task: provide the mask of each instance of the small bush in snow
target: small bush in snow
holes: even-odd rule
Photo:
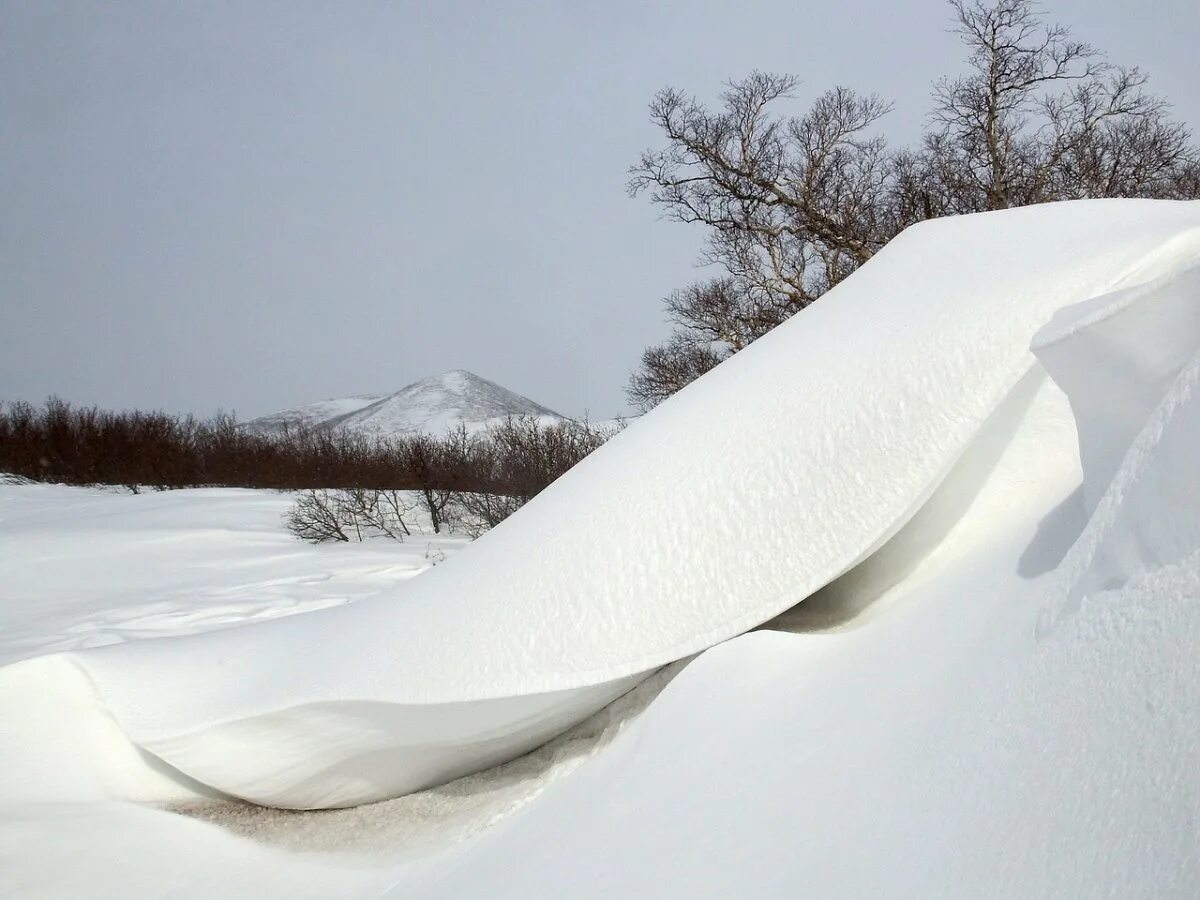
[[[406,518],[415,507],[407,502],[400,491],[355,488],[343,490],[309,490],[300,494],[284,518],[284,525],[297,537],[315,543],[334,541],[339,542],[360,541],[373,536],[385,536],[400,541],[412,533]]]
[[[345,542],[351,540],[346,531],[346,512],[340,491],[310,490],[300,494],[283,520],[288,530],[301,539],[315,543],[330,541]]]

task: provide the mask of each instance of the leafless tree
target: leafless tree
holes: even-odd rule
[[[285,527],[300,539],[315,543],[328,541],[347,542],[351,539],[345,528],[346,524],[345,504],[337,491],[309,490],[299,494],[291,509],[284,516]]]
[[[402,492],[395,490],[386,490],[371,488],[351,488],[338,492],[344,522],[355,529],[357,539],[361,541],[364,535],[383,535],[399,541],[412,534],[407,519],[416,507],[407,502]]]
[[[587,421],[565,421],[549,425],[531,416],[510,417],[472,440],[469,453],[470,488],[455,493],[451,504],[464,531],[475,536],[503,521],[620,430],[622,425],[599,427]]]
[[[664,344],[648,348],[643,353],[640,367],[631,375],[626,391],[631,403],[643,411],[648,410],[713,368],[731,353],[729,349],[698,341],[687,331],[678,331]]]
[[[665,303],[669,319],[675,327],[675,333],[666,344],[646,349],[641,366],[631,377],[627,391],[634,404],[643,409],[651,408],[662,398],[674,393],[785,320],[789,316],[788,305],[764,301],[766,295],[745,292],[733,277],[723,277],[695,283],[668,296]]]
[[[383,536],[400,541],[411,534],[408,518],[415,506],[407,502],[401,491],[369,488],[350,488],[333,490],[310,490],[300,493],[284,518],[285,527],[299,538],[315,543],[330,541],[345,542],[353,540],[362,541],[370,537]]]
[[[1051,200],[1118,196],[1171,197],[1176,179],[1197,156],[1186,127],[1169,119],[1169,104],[1145,91],[1148,76],[1138,69],[1112,65],[1091,44],[1073,39],[1068,28],[1043,21],[1033,0],[951,0],[956,30],[968,50],[968,74],[939,80],[934,89],[933,131],[926,137],[925,160],[939,188],[938,214],[1000,209]]]
[[[401,464],[414,480],[421,504],[428,515],[435,533],[440,533],[443,527],[448,526],[447,510],[459,477],[462,461],[455,452],[460,442],[466,440],[465,429],[458,436],[452,435],[445,439],[439,439],[429,435],[418,434],[407,437],[399,445]]]
[[[727,85],[715,110],[671,87],[655,96],[649,114],[666,139],[663,147],[645,152],[630,171],[630,193],[647,192],[671,219],[706,226],[709,238],[701,262],[722,267],[724,275],[668,296],[665,307],[675,331],[667,342],[647,350],[627,389],[633,404],[650,408],[815,300],[873,255],[908,224],[935,216],[998,209],[1052,200],[1111,196],[1180,198],[1200,196],[1200,158],[1187,127],[1170,119],[1168,103],[1146,92],[1146,73],[1109,64],[1093,46],[1072,38],[1068,29],[1043,21],[1034,0],[950,0],[955,30],[967,49],[967,74],[936,82],[929,130],[917,149],[890,149],[874,128],[891,107],[881,98],[839,87],[823,94],[801,115],[778,115],[773,109],[793,95],[796,78],[757,72]]]
[[[470,536],[477,538],[506,519],[521,508],[526,502],[526,498],[480,491],[463,491],[455,493],[452,499],[452,507],[461,530]]]
[[[778,307],[785,312],[800,309],[876,251],[891,236],[886,225],[877,220],[877,193],[887,177],[888,162],[884,140],[867,132],[891,107],[877,96],[861,96],[842,86],[822,95],[804,115],[782,118],[769,115],[770,104],[790,96],[798,83],[794,77],[755,72],[744,80],[730,83],[721,98],[724,107],[714,111],[671,87],[660,92],[651,105],[651,118],[668,140],[665,148],[644,153],[630,173],[629,190],[633,195],[649,189],[651,199],[678,221],[704,224],[711,229],[704,261],[723,265],[744,304],[755,309]]]

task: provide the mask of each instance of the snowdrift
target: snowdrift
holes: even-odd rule
[[[957,519],[962,491],[938,493],[948,476],[983,492],[1003,449],[1039,406],[1041,372],[1030,339],[1060,308],[1106,296],[1100,321],[1169,306],[1167,333],[1194,322],[1194,261],[1200,257],[1200,204],[1107,201],[1062,204],[927,223],[909,230],[829,296],[637,422],[468,551],[387,598],[226,631],[104,648],[74,655],[105,706],[136,745],[211,788],[268,805],[329,808],[395,796],[516,755],[618,696],[655,668],[741,634],[828,586],[833,593],[862,574],[855,567],[878,552],[890,562],[873,580],[878,590],[933,549]],[[1116,408],[1071,381],[1086,383],[1087,355],[1104,329],[1089,308],[1060,318],[1038,345],[1048,369],[1062,379],[1081,424],[1090,503],[1112,477],[1114,450],[1131,430],[1137,432],[1187,355],[1187,340],[1138,369],[1138,388]],[[1067,418],[1062,408],[1036,420],[1056,435]],[[1065,468],[1054,481],[1069,493],[1073,475]],[[1142,331],[1162,330],[1156,312]],[[1117,335],[1143,333],[1118,324]]]
[[[638,896],[651,884],[669,896],[1186,897],[1200,880],[1197,813],[1200,808],[1200,655],[1200,483],[1195,474],[1200,452],[1200,303],[1194,255],[1192,268],[1062,310],[1033,343],[1057,384],[1037,370],[1006,403],[1025,395],[1017,421],[982,482],[928,556],[890,592],[887,608],[850,633],[748,634],[702,655],[672,683],[637,723],[636,738],[617,745],[512,824],[435,864],[407,870],[386,897],[489,897],[500,883],[506,896]],[[1074,541],[1064,558],[1029,574],[1027,555],[1061,547],[1064,535]],[[855,570],[858,589],[891,567],[884,550]],[[1080,478],[1089,490],[1091,515],[1065,522],[1060,511],[1077,503]],[[1077,426],[1083,468],[1073,443],[1060,427]],[[987,444],[1000,439],[994,416]]]

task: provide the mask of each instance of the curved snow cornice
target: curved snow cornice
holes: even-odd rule
[[[875,552],[921,508],[994,411],[1035,365],[1029,340],[1058,308],[1170,275],[1200,256],[1200,203],[1084,201],[932,221],[910,229],[829,295],[640,419],[463,554],[382,599],[225,631],[78,653],[105,703],[134,741],[186,773],[220,790],[279,806],[346,805],[402,793],[505,758],[581,717],[655,668],[726,640],[791,607]]]

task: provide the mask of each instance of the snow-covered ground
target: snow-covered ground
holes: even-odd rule
[[[137,496],[40,486],[0,487],[0,605],[6,665],[0,675],[0,880],[16,896],[608,897],[619,896],[1188,897],[1200,880],[1200,479],[1200,203],[1120,202],[1062,204],[928,223],[909,231],[823,300],[638,421],[493,532],[425,573],[425,539],[334,548],[297,545],[279,528],[280,496],[227,490]]]
[[[380,538],[360,543],[312,545],[294,539],[280,522],[293,497],[277,491],[209,489],[131,494],[123,490],[0,482],[0,706],[5,716],[0,733],[0,896],[122,897],[151,895],[241,896],[258,887],[278,896],[343,896],[360,884],[368,897],[390,877],[377,863],[411,859],[462,841],[527,803],[547,785],[596,752],[677,670],[667,670],[581,725],[512,763],[437,788],[367,807],[320,813],[275,811],[244,804],[168,777],[160,784],[120,769],[144,764],[104,714],[98,715],[61,651],[205,632],[383,596],[393,599],[399,584],[457,555],[469,542],[460,535],[436,535],[421,519],[405,543]],[[99,773],[76,757],[76,742],[109,757],[110,769]],[[111,802],[113,786],[145,801],[136,805]],[[219,864],[181,858],[210,851]]]
[[[131,494],[123,490],[74,488],[65,486],[0,484],[0,665],[33,656],[134,640],[200,632],[333,606],[394,591],[396,586],[453,554],[468,542],[463,536],[435,535],[426,521],[404,544],[381,538],[360,543],[311,545],[297,540],[284,529],[281,519],[295,498],[283,492],[224,489],[201,489]]]

